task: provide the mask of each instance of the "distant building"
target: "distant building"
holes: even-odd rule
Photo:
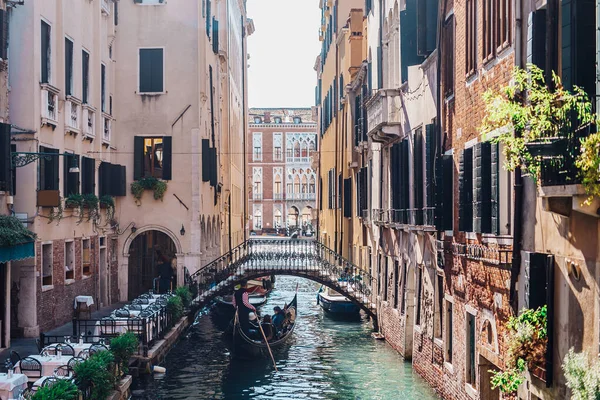
[[[313,232],[317,222],[313,220],[313,211],[316,205],[317,181],[318,174],[312,159],[317,149],[317,125],[313,117],[313,111],[309,108],[284,108],[249,109],[249,127],[247,135],[247,176],[249,184],[249,200],[250,230],[258,231],[299,227]]]

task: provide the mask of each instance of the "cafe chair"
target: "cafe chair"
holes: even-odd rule
[[[72,372],[71,368],[67,365],[63,365],[58,367],[54,370],[54,377],[61,378],[65,377],[69,378],[72,376]]]
[[[17,351],[11,351],[10,354],[10,361],[14,367],[15,366],[21,361],[21,358]]]
[[[73,357],[68,361],[67,365],[70,370],[74,371],[74,370],[76,366],[77,365],[85,361],[85,359],[81,357]]]
[[[90,356],[98,352],[103,351],[107,351],[108,349],[107,347],[101,344],[93,344],[89,349]]]
[[[85,360],[87,360],[90,356],[90,349],[88,348],[79,352],[78,356],[76,357]]]
[[[21,373],[25,375],[29,378],[42,378],[42,366],[39,360],[30,357],[26,357],[20,360],[19,365]]]
[[[49,387],[53,385],[59,381],[59,379],[54,377],[48,377],[42,382],[41,387]]]

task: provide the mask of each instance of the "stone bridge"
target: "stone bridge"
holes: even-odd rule
[[[235,285],[241,281],[268,275],[292,275],[318,282],[339,292],[367,313],[376,325],[376,296],[372,290],[374,281],[372,276],[332,250],[315,240],[280,238],[253,238],[228,252],[191,275],[186,275],[186,282],[194,297],[194,306],[199,309],[207,305],[217,296],[231,294]]]

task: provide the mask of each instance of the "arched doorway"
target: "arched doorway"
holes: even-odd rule
[[[132,300],[141,294],[153,288],[154,279],[158,277],[158,266],[164,262],[164,257],[174,265],[173,261],[176,257],[177,249],[175,244],[171,238],[165,233],[155,230],[149,230],[140,234],[133,239],[129,248],[128,273],[128,300]],[[176,274],[176,268],[173,273]]]
[[[288,226],[291,227],[296,227],[298,226],[299,218],[299,210],[294,206],[292,206],[288,211]]]

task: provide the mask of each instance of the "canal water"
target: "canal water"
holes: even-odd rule
[[[335,320],[325,314],[316,303],[317,284],[301,278],[277,276],[276,288],[271,294],[268,302],[262,309],[262,314],[271,313],[274,305],[282,305],[292,299],[298,284],[298,316],[296,329],[290,342],[275,354],[278,373],[274,369],[270,360],[266,359],[253,362],[232,360],[222,338],[223,324],[212,312],[202,315],[186,337],[173,348],[162,365],[166,367],[168,373],[137,379],[132,386],[133,399],[145,400],[164,399],[222,399],[226,400],[249,399],[403,400],[426,400],[438,398],[422,379],[412,370],[410,362],[406,362],[385,342],[372,339],[370,324],[365,320],[347,321]]]

